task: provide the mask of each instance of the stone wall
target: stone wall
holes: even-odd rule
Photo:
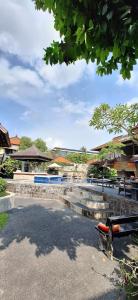
[[[85,190],[88,191],[89,195],[89,198],[91,198],[90,194],[96,193],[103,196],[104,201],[108,201],[109,205],[109,209],[111,209],[112,210],[114,215],[125,215],[138,214],[138,201],[132,200],[134,199],[129,199],[122,196],[112,194],[112,195],[107,193],[103,193],[94,189],[87,187],[88,188],[82,187],[80,187],[81,190]]]
[[[110,195],[105,193],[104,196],[105,201],[108,201],[110,209],[112,209],[114,213],[114,215],[125,215],[138,214],[138,201],[136,201],[132,199],[128,199],[124,197],[116,196],[113,195],[113,196]]]
[[[60,195],[64,193],[65,187],[62,185],[55,184],[57,185],[51,184],[52,185],[46,184],[41,184],[25,183],[13,182],[15,181],[11,182],[10,181],[7,185],[7,190],[14,193],[18,196],[29,197],[39,198],[48,199],[60,199]]]

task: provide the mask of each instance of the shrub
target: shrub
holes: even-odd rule
[[[93,166],[89,168],[88,171],[87,175],[90,176],[91,176],[92,173],[93,175],[93,177],[100,178],[103,176],[105,178],[109,178],[109,179],[113,177],[116,177],[117,175],[117,170],[112,168],[108,168],[110,167],[102,169],[102,167],[97,166]]]
[[[6,178],[12,178],[13,176],[13,172],[17,170],[20,166],[20,162],[17,161],[10,158],[7,158],[2,165],[2,167],[4,174]]]
[[[2,178],[0,178],[0,193],[4,192],[6,189],[6,181]]]
[[[138,299],[138,258],[135,259],[130,261],[128,261],[124,259],[119,261],[120,267],[121,282],[121,286],[125,289],[126,295],[126,299],[129,300],[133,300]]]

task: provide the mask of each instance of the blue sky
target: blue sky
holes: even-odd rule
[[[20,0],[8,0],[0,2],[0,122],[8,129],[11,136],[18,134],[19,136],[26,135],[33,138],[42,137],[47,143],[49,147],[59,146],[78,148],[85,146],[89,149],[99,144],[106,142],[113,137],[105,131],[96,131],[88,125],[90,119],[94,108],[102,102],[106,102],[112,105],[119,103],[131,103],[138,102],[138,66],[135,67],[130,81],[122,79],[118,72],[114,72],[111,76],[100,77],[96,75],[96,68],[94,64],[86,65],[85,61],[78,61],[75,65],[65,66],[67,65],[46,66],[42,60],[43,54],[43,48],[48,46],[54,39],[59,39],[58,33],[54,29],[52,16],[47,13],[36,11],[33,2],[30,0],[18,1]]]

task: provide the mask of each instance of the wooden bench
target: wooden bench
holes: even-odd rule
[[[130,216],[114,216],[107,218],[106,226],[109,226],[109,231],[110,232],[106,233],[97,227],[99,226],[95,226],[96,230],[98,230],[99,234],[99,245],[101,250],[105,252],[110,259],[113,259],[113,239],[117,237],[119,238],[130,235],[131,234],[138,234],[138,215],[132,215]],[[113,230],[113,225],[117,225],[116,224],[122,225],[124,226],[120,226],[120,230],[115,232]]]

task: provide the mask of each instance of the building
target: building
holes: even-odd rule
[[[10,149],[12,150],[12,154],[13,153],[19,150],[20,144],[20,139],[17,135],[13,137],[10,137],[10,141],[11,145]]]
[[[69,154],[75,153],[82,154],[86,153],[87,154],[94,154],[98,152],[96,151],[86,151],[86,152],[79,150],[67,148],[65,148],[56,147],[52,149],[52,153],[53,152],[59,155],[60,156],[67,156]]]
[[[10,141],[9,134],[7,130],[8,129],[5,129],[2,125],[1,123],[0,126],[0,163],[2,163],[5,158],[5,154],[6,150],[7,149],[11,146]]]
[[[3,127],[1,123],[0,124],[0,147],[9,147],[10,145],[10,140],[8,131]]]
[[[115,168],[120,176],[123,175],[127,177],[133,176],[133,175],[138,177],[138,162],[135,158],[135,157],[138,153],[138,146],[137,144],[133,142],[132,137],[131,137],[127,135],[123,136],[124,135],[113,138],[110,142],[115,143],[113,144],[121,143],[124,145],[123,149],[124,153],[123,155],[115,154],[109,156],[108,159],[108,166],[112,167],[110,168]],[[99,151],[104,148],[107,148],[109,143],[109,142],[106,143],[92,148],[92,151]],[[138,133],[138,124],[134,129],[136,136]],[[93,165],[100,162],[97,161],[97,163],[95,159],[94,161],[91,161],[91,165]]]
[[[20,139],[17,135],[14,137],[12,137],[10,138],[7,130],[1,125],[0,126],[1,130],[0,139],[1,139],[0,146],[1,144],[0,149],[0,162],[2,162],[13,153],[19,150],[20,143]],[[2,137],[2,133],[4,134],[5,132],[5,139],[4,136],[2,140]]]

